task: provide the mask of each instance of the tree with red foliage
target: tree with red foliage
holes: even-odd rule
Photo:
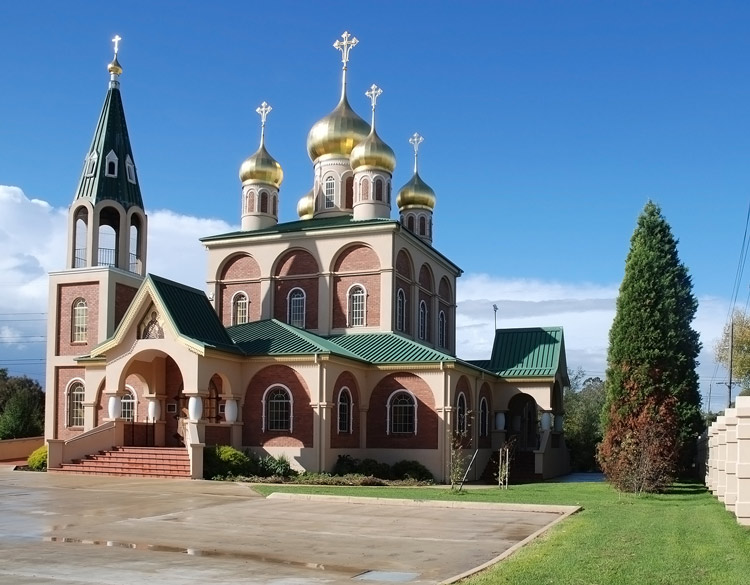
[[[617,301],[617,310],[610,333],[606,386],[607,398],[603,412],[604,438],[597,457],[609,480],[620,489],[628,491],[658,491],[670,483],[678,472],[690,469],[696,438],[702,428],[696,359],[701,348],[697,332],[691,326],[697,307],[688,270],[679,260],[674,237],[658,206],[649,201],[639,218],[633,236]]]

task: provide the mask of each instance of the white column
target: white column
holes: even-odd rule
[[[726,483],[725,505],[728,511],[734,512],[737,495],[737,414],[735,407],[725,410],[726,438],[726,463],[725,467]]]
[[[742,525],[750,526],[750,396],[738,396],[736,402],[737,429],[736,433],[737,443],[737,465],[736,469],[737,487],[737,495],[734,509],[737,520]]]
[[[717,473],[716,494],[720,501],[725,502],[726,484],[726,431],[725,416],[722,415],[717,418]]]
[[[148,399],[148,405],[147,422],[155,422],[160,420],[161,409],[159,400],[155,397]]]
[[[190,422],[195,422],[199,421],[202,417],[202,400],[201,396],[194,395],[189,397],[188,406],[188,412]]]
[[[108,415],[110,419],[121,418],[122,414],[121,401],[121,397],[117,395],[110,395],[108,401]]]
[[[226,399],[225,404],[225,413],[224,411],[225,418],[226,423],[236,423],[238,416],[238,407],[236,399]]]

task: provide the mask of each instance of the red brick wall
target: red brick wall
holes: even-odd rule
[[[335,259],[333,271],[336,273],[353,272],[363,272],[379,270],[380,266],[377,254],[370,248],[361,244],[350,247],[344,251]]]
[[[450,285],[446,277],[443,277],[440,282],[439,287],[439,295],[446,303],[451,304],[452,302],[452,290]]]
[[[348,297],[348,289],[355,284],[361,284],[366,290],[366,326],[380,326],[380,274],[370,274],[370,275],[348,276],[336,276],[333,280],[333,287],[332,328],[342,328],[347,326]]]
[[[220,285],[220,303],[217,311],[225,327],[232,325],[232,299],[235,293],[241,291],[248,295],[248,321],[256,321],[260,319],[261,313],[261,287],[260,282],[248,282],[244,283],[224,284]]]
[[[330,444],[331,448],[359,448],[359,443],[360,423],[359,419],[360,415],[360,400],[357,382],[353,374],[347,371],[340,374],[334,385],[334,390],[331,399],[333,406],[331,412]],[[352,433],[338,433],[338,405],[339,391],[344,387],[348,388],[352,399],[351,420]]]
[[[433,322],[436,316],[432,314],[432,310],[431,295],[423,290],[419,290],[418,295],[418,300],[416,308],[415,321],[415,336],[419,337],[419,319],[421,302],[424,301],[427,309],[426,324],[426,334],[423,341],[431,341],[433,338]]]
[[[243,255],[236,255],[227,261],[222,270],[220,275],[219,280],[247,280],[261,278],[260,269],[258,264],[252,256],[241,254]]]
[[[301,376],[292,368],[282,365],[272,365],[263,369],[252,378],[247,388],[242,408],[243,428],[243,446],[262,446],[313,447],[313,426],[314,416],[310,404],[310,394]],[[292,431],[263,431],[263,396],[267,389],[276,384],[284,385],[292,392]]]
[[[445,340],[443,348],[450,350],[453,346],[453,333],[455,325],[452,316],[452,309],[440,300],[438,303],[438,315],[441,310],[445,315],[446,320],[445,333]],[[436,332],[435,337],[436,344],[439,340],[438,337]],[[439,318],[438,320],[438,326],[439,324]]]
[[[76,367],[70,368],[56,368],[55,377],[55,387],[57,410],[57,414],[55,424],[58,439],[67,440],[76,436],[83,432],[83,427],[66,428],[67,416],[66,391],[69,384],[74,378],[79,378],[84,381],[85,376],[85,372],[84,368]]]
[[[205,445],[229,445],[231,442],[231,433],[230,431],[231,427],[227,425],[219,425],[207,424],[205,427]]]
[[[438,445],[438,416],[436,412],[433,394],[426,382],[414,374],[403,372],[389,375],[378,383],[372,393],[367,414],[367,448],[376,448],[436,449]],[[387,419],[386,407],[389,396],[394,392],[401,389],[405,389],[411,391],[417,399],[417,435],[387,435],[386,430]]]
[[[124,316],[134,297],[137,292],[137,288],[130,287],[119,283],[115,284],[115,320],[114,327],[117,327]]]
[[[396,326],[397,310],[397,296],[399,288],[403,289],[405,296],[404,319],[404,328],[403,333],[412,334],[412,329],[411,325],[412,321],[412,308],[410,295],[411,289],[410,282],[398,276],[397,276],[395,280],[396,287],[395,288],[393,302],[394,330]]]
[[[481,410],[480,407],[482,397],[487,400],[488,411],[487,434],[486,436],[479,436],[478,445],[479,448],[491,448],[492,444],[491,438],[491,434],[493,427],[493,407],[491,397],[491,393],[489,385],[485,382],[480,388],[479,399],[477,402],[477,416],[475,417],[478,427],[477,431],[479,433],[481,426],[479,419]]]
[[[427,264],[423,264],[420,270],[419,279],[419,283],[421,287],[431,292],[434,290],[434,282],[431,269]]]
[[[99,343],[98,334],[99,285],[95,282],[85,283],[62,284],[58,285],[58,302],[57,311],[58,315],[56,349],[56,355],[62,355],[66,356],[87,354],[93,347]],[[86,343],[72,343],[72,304],[78,297],[85,299],[88,308],[87,339]]]
[[[316,329],[318,326],[318,277],[313,278],[293,278],[276,280],[274,284],[274,317],[283,322],[288,322],[287,298],[290,291],[295,288],[300,288],[304,290],[306,295],[305,324],[305,329]]]
[[[317,275],[320,271],[317,263],[313,256],[305,250],[290,250],[282,256],[277,263],[274,276],[309,275]]]
[[[406,251],[402,249],[398,252],[396,260],[396,272],[404,277],[409,280],[413,280],[413,271],[411,259]]]

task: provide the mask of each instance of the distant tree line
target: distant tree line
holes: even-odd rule
[[[40,385],[36,381],[24,376],[9,376],[6,368],[0,368],[0,440],[40,436],[44,434],[44,417],[45,395]]]

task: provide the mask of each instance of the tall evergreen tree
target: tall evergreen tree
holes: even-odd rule
[[[605,474],[620,488],[635,491],[660,489],[670,482],[677,471],[686,471],[691,463],[696,438],[702,427],[696,362],[701,346],[698,334],[691,325],[697,309],[697,300],[692,292],[692,283],[686,267],[679,260],[675,239],[658,205],[649,200],[640,216],[633,236],[617,301],[615,318],[610,332],[606,386],[607,398],[603,413],[605,432],[599,455]]]

